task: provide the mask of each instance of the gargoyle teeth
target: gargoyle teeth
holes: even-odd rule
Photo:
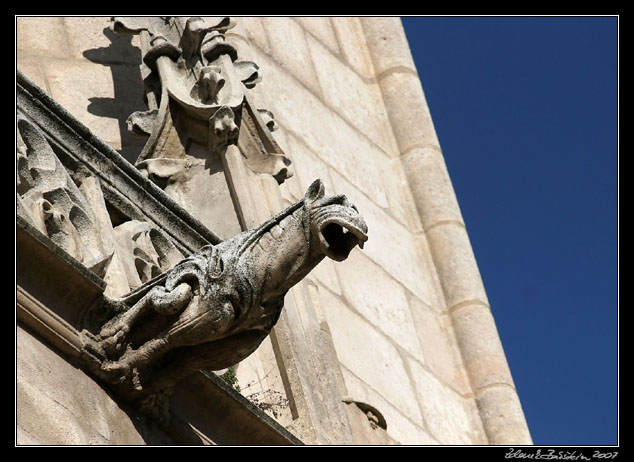
[[[327,256],[337,261],[345,260],[352,249],[357,245],[363,248],[363,243],[367,240],[367,236],[364,231],[353,223],[351,223],[346,220],[329,220],[321,226],[320,241]]]

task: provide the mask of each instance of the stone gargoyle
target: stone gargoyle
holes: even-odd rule
[[[83,352],[90,369],[96,376],[127,396],[145,412],[164,422],[168,419],[169,397],[178,381],[201,369],[220,370],[234,365],[252,353],[270,332],[277,321],[283,308],[285,294],[327,256],[337,261],[345,260],[356,245],[362,247],[367,238],[367,226],[354,205],[343,195],[325,196],[323,183],[317,179],[309,188],[304,198],[261,225],[216,245],[205,246],[164,273],[119,299],[106,299],[104,309],[109,313],[100,328],[82,330]]]

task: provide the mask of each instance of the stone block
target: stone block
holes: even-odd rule
[[[408,181],[409,173],[399,159],[393,159],[391,172],[383,177],[388,188],[391,192],[387,197],[389,205],[387,211],[393,216],[409,230],[416,233],[422,230],[422,224],[414,197]]]
[[[413,376],[419,401],[421,406],[426,426],[430,432],[441,444],[466,445],[486,444],[487,441],[475,401],[471,398],[464,398],[441,382],[416,361],[409,361],[409,366]]]
[[[416,74],[397,72],[392,72],[381,77],[379,81],[385,104],[401,154],[414,146],[429,145],[440,146],[420,80]]]
[[[399,444],[408,445],[437,445],[440,443],[422,428],[423,422],[417,402],[411,402],[409,412],[404,413],[395,407],[387,401],[378,393],[367,384],[363,382],[351,372],[343,366],[342,371],[347,388],[348,395],[345,399],[357,400],[369,404],[378,410],[384,416],[387,426],[386,431],[389,437]]]
[[[515,389],[506,385],[497,385],[480,392],[477,397],[478,405],[481,410],[481,417],[486,429],[489,444],[496,445],[532,445],[533,443],[526,422],[525,416]]]
[[[98,432],[90,426],[91,419],[80,419],[62,405],[41,392],[38,388],[29,383],[18,381],[16,391],[16,399],[19,404],[18,434],[17,445],[33,444],[38,445],[85,445],[108,444],[107,440]]]
[[[305,33],[302,27],[292,19],[287,17],[263,17],[262,21],[267,34],[268,40],[271,50],[271,56],[286,69],[290,72],[309,89],[319,95],[319,85],[306,40]]]
[[[360,252],[352,252],[345,265],[337,265],[336,270],[340,278],[345,298],[364,318],[390,338],[395,343],[415,357],[422,361],[423,354],[405,292],[401,284],[396,281],[381,268]]]
[[[342,290],[337,275],[335,263],[329,259],[324,259],[321,263],[320,262],[306,278],[325,287],[329,290],[338,295],[342,295]]]
[[[76,17],[63,17],[67,39],[69,44],[69,56],[78,59],[86,59],[93,62],[103,64],[109,63],[118,64],[128,64],[137,66],[141,64],[140,36],[117,34],[109,29],[110,17]]]
[[[490,308],[481,304],[469,304],[455,308],[451,314],[456,337],[459,344],[465,366],[470,378],[471,384],[475,392],[484,387],[498,383],[503,383],[513,386],[513,382],[496,326]]]
[[[122,141],[129,137],[126,124],[127,117],[134,111],[148,109],[143,102],[143,91],[138,66],[116,65],[106,66],[85,61],[74,61],[50,60],[45,67],[51,95],[58,103],[89,128],[99,137],[116,149],[122,149]]]
[[[395,440],[390,437],[386,430],[377,425],[372,421],[373,417],[364,412],[354,403],[347,403],[345,407],[355,444],[362,445],[388,445],[397,444]]]
[[[108,395],[104,390],[81,371],[71,365],[27,332],[17,327],[16,398],[17,424],[24,436],[28,435],[25,441],[18,440],[18,444],[36,441],[41,444],[147,444],[128,416]]]
[[[271,50],[263,22],[263,18],[259,17],[240,17],[235,19],[241,26],[250,42],[259,48],[264,52],[270,54]],[[232,31],[233,30],[229,30],[227,36],[229,37]]]
[[[360,19],[356,17],[332,17],[331,20],[339,41],[341,52],[346,61],[359,75],[365,79],[370,79],[375,78],[375,73],[372,58],[367,47],[366,40]]]
[[[319,294],[321,306],[325,314],[332,337],[335,350],[340,363],[362,381],[382,396],[387,401],[413,420],[419,419],[419,414],[417,409],[411,405],[416,399],[411,386],[402,360],[397,350],[391,342],[376,329],[347,307],[343,301],[325,290],[321,290]]]
[[[64,30],[63,18],[59,17],[16,17],[16,34],[17,56],[23,55],[40,56],[43,58],[66,58],[70,57],[68,44]]]
[[[18,54],[16,60],[17,68],[22,72],[44,91],[48,92],[48,87],[45,75],[42,69],[41,63],[41,59],[37,57],[25,56],[21,54]]]
[[[312,16],[310,17],[294,17],[294,20],[299,23],[302,27],[334,53],[339,53],[339,48],[336,37],[330,17],[316,16]]]
[[[273,348],[270,337],[267,337],[254,353],[241,362],[237,367],[236,375],[240,389],[240,393],[281,424],[285,426],[291,423],[293,419],[291,412],[289,400],[286,394]]]
[[[471,392],[470,382],[463,364],[460,351],[457,345],[450,316],[446,313],[439,313],[426,305],[415,296],[411,296],[409,302],[414,324],[419,337],[423,352],[424,362],[428,369],[459,393],[465,395]]]
[[[364,17],[360,19],[365,33],[365,40],[366,38],[374,63],[374,67],[377,75],[395,68],[405,68],[415,72],[416,68],[411,53],[408,40],[405,34],[401,20],[397,17]]]
[[[323,103],[295,79],[263,54],[259,54],[256,60],[267,71],[266,78],[255,88],[266,101],[266,105],[275,115],[281,126],[298,138],[325,162],[347,178],[382,207],[389,207],[388,195],[391,193],[383,182],[386,171],[391,171],[392,167],[389,156],[363,134],[358,131]]]
[[[384,106],[380,86],[374,81],[367,81],[363,79],[329,50],[313,37],[307,36],[307,42],[315,64],[316,72],[325,102],[361,132],[365,134],[385,152],[395,155],[398,151],[390,123]]]
[[[447,307],[450,309],[460,303],[477,300],[488,306],[488,300],[466,230],[463,225],[452,222],[447,222],[433,227],[426,232],[430,247],[434,257],[434,262],[442,285]]]
[[[298,188],[299,198],[303,197],[307,189],[315,179],[321,179],[324,185],[326,191],[333,191],[334,189],[330,175],[328,165],[304,143],[302,139],[292,134],[287,134],[287,140],[288,152],[293,162],[292,167],[295,175],[290,180],[295,179],[298,183]]]
[[[337,193],[345,194],[348,198],[358,209],[364,217],[369,229],[368,234],[369,238],[362,252],[376,263],[413,293],[428,304],[432,304],[435,299],[433,276],[434,270],[430,255],[424,253],[419,241],[420,237],[411,233],[401,224],[394,219],[340,175],[333,172],[332,176]],[[357,248],[353,252],[361,251]]]
[[[340,381],[335,371],[336,363],[330,341],[326,334],[331,334],[323,325],[325,308],[321,302],[316,306],[313,301],[314,296],[308,288],[308,284],[300,284],[290,290],[285,299],[285,305],[278,322],[272,332],[274,342],[277,346],[276,355],[286,373],[290,390],[290,396],[300,419],[314,428],[315,434],[299,434],[300,438],[309,444],[352,444],[352,437],[345,415],[344,405],[340,397]]]
[[[307,189],[302,189],[302,185],[298,172],[298,164],[294,158],[294,150],[290,148],[289,139],[292,135],[288,134],[284,128],[278,124],[278,128],[273,134],[275,140],[278,144],[286,157],[290,159],[292,163],[290,169],[292,176],[279,185],[279,191],[281,198],[285,200],[289,205],[295,202],[303,197]]]
[[[452,221],[463,223],[463,219],[443,156],[440,150],[432,146],[427,147],[415,147],[402,156],[402,165],[407,177],[408,183],[415,199],[422,225],[426,228],[430,227],[437,223],[445,221]]]

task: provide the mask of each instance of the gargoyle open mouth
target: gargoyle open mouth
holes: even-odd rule
[[[367,239],[366,229],[365,224],[355,224],[339,219],[332,219],[327,221],[321,226],[320,233],[320,241],[326,255],[336,261],[342,261],[346,259],[353,248],[358,244],[361,249]]]

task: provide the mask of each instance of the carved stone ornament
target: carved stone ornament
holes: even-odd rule
[[[17,185],[16,189],[18,213],[59,246],[89,269],[102,278],[114,254],[106,248],[91,209],[84,195],[59,160],[38,126],[19,116],[17,122]]]
[[[256,149],[242,149],[246,164],[255,172],[271,174],[280,183],[291,176],[290,162],[268,132],[276,128],[270,111],[251,107],[247,93],[260,79],[258,65],[249,61],[239,61],[236,48],[226,40],[224,33],[235,25],[228,17],[112,17],[111,29],[118,33],[140,35],[143,60],[141,67],[145,87],[148,110],[133,113],[127,120],[130,133],[149,137],[147,142],[137,161],[137,167],[158,183],[182,180],[184,171],[192,168],[192,163],[201,157],[200,150],[190,148],[192,143],[205,148],[207,158],[221,153],[230,145],[238,145],[241,130],[249,130],[256,139]]]
[[[217,245],[208,245],[127,295],[117,299],[107,298],[103,307],[103,318],[97,327],[83,330],[83,354],[92,372],[139,406],[141,410],[163,422],[167,422],[169,398],[177,382],[200,369],[219,370],[234,365],[252,353],[269,333],[279,318],[286,293],[326,257],[339,261],[345,260],[356,245],[362,247],[367,238],[367,226],[355,207],[342,195],[326,196],[322,182],[317,179],[309,188],[304,198],[254,229],[242,233]]]

